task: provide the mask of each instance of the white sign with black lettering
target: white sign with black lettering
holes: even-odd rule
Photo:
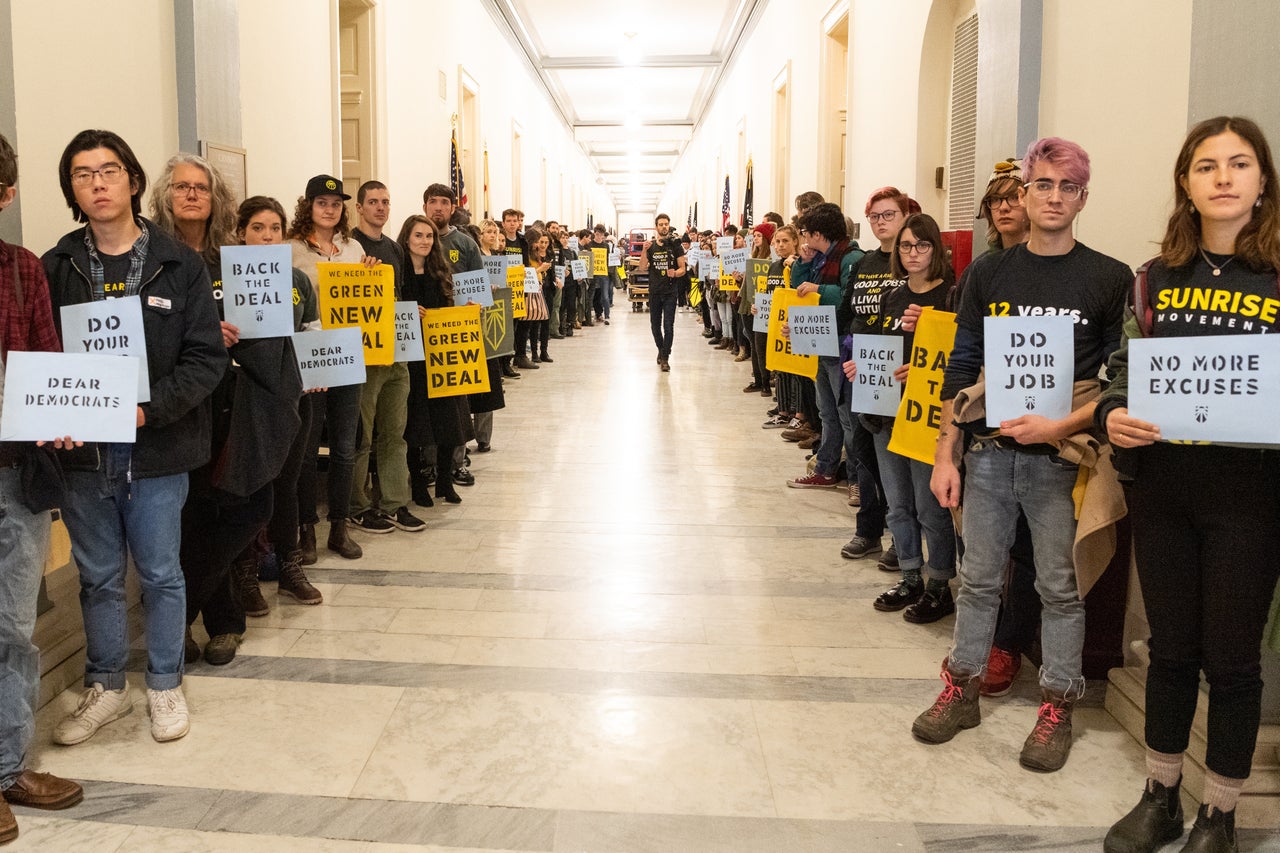
[[[140,363],[137,374],[137,403],[150,402],[150,385],[140,296],[118,298],[62,306],[61,311],[64,352],[138,357]]]
[[[579,251],[579,238],[576,236],[570,236],[568,239],[568,248],[575,252]]]
[[[1280,397],[1280,336],[1248,334],[1244,335],[1173,338],[1134,339],[1129,342],[1129,415],[1156,424],[1164,440],[1280,444],[1280,422],[1274,417]]]
[[[686,255],[687,259],[687,269],[696,272],[701,255],[701,249],[695,246],[689,249]]]
[[[1072,316],[1055,315],[1051,316],[984,317],[984,352],[986,425],[997,429],[1001,422],[1032,414],[1056,420],[1066,417],[1071,411],[1074,373],[1074,322]]]
[[[584,282],[590,278],[586,262],[582,260],[573,260],[570,264],[571,273],[574,279],[579,283]]]
[[[303,389],[324,388],[361,384],[366,380],[363,343],[360,326],[294,333],[293,338],[294,348],[303,382]]]
[[[896,335],[879,335],[853,334],[852,338],[852,359],[857,365],[855,377],[852,383],[851,410],[857,413],[892,417],[896,416],[901,397],[901,385],[894,379],[894,372],[904,364],[903,338]]]
[[[541,284],[537,270],[533,267],[525,267],[524,288],[526,296],[541,292]]]
[[[608,267],[615,268],[621,266],[620,253],[616,250],[608,253],[607,258]]]
[[[292,334],[294,325],[291,250],[288,245],[264,245],[260,246],[225,246],[221,248],[221,263],[224,298],[223,303],[225,320],[238,328],[240,339],[286,337]]]
[[[0,415],[0,441],[40,441],[65,436],[81,441],[131,443],[136,440],[138,372],[141,358],[107,355],[10,351],[6,362],[3,411]]]
[[[723,256],[727,252],[733,250],[734,244],[734,238],[730,236],[715,238],[716,254]]]
[[[840,353],[838,336],[836,330],[836,306],[820,306],[792,306],[788,308],[786,321],[790,328],[790,345],[792,353],[799,355],[813,355],[838,357]]]
[[[747,251],[744,247],[743,249],[735,249],[722,253],[721,258],[724,275],[731,275],[735,272],[742,273],[745,277],[746,271]]]
[[[719,264],[719,258],[711,255],[702,255],[699,260],[699,277],[700,281],[714,284],[718,282],[720,269]]]
[[[490,283],[492,287],[497,288],[506,287],[506,271],[508,264],[505,256],[501,255],[489,255],[482,258],[485,270],[489,277]]]
[[[422,328],[418,302],[414,301],[399,301],[394,304],[396,339],[394,358],[394,363],[406,362],[425,361],[424,347],[422,337]]]
[[[769,318],[771,307],[772,297],[772,293],[766,292],[757,292],[754,297],[755,314],[753,318],[753,331],[764,334],[768,333]]]
[[[493,304],[491,277],[487,271],[456,272],[452,276],[455,306],[465,305],[472,302],[483,307],[489,306]]]
[[[563,287],[566,279],[566,266],[562,264],[554,265],[554,279],[557,287]]]

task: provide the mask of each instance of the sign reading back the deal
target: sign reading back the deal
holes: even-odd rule
[[[352,326],[342,328],[300,332],[293,334],[293,342],[304,389],[327,388],[359,384],[366,382],[365,351],[360,327]]]
[[[466,306],[428,310],[422,321],[426,354],[426,368],[428,384],[428,396],[436,398],[489,392],[490,388],[483,338],[480,306]]]
[[[1248,334],[1244,335],[1179,338],[1133,339],[1129,341],[1129,415],[1156,424],[1164,440],[1280,444],[1280,424],[1275,420],[1276,405],[1280,398],[1280,336]]]
[[[903,351],[904,338],[896,335],[877,335],[853,334],[852,339],[852,359],[857,365],[856,375],[852,382],[851,411],[858,413],[892,417],[896,415],[901,397],[900,385],[894,378],[894,372],[904,364]]]
[[[942,413],[941,390],[945,371],[953,346],[957,327],[955,314],[925,307],[916,326],[907,380],[888,447],[891,452],[930,464],[934,462],[936,441],[940,430]]]
[[[474,271],[470,272],[453,273],[452,277],[454,298],[455,305],[464,305],[470,302],[482,306],[491,305],[493,301],[490,274],[485,271]]]
[[[790,340],[792,352],[799,354],[838,357],[840,353],[838,337],[836,331],[836,306],[820,306],[791,306],[787,314],[787,322],[790,328]]]
[[[385,263],[369,269],[360,264],[335,263],[318,263],[317,268],[317,289],[319,294],[321,321],[324,329],[355,327],[360,329],[365,350],[364,362],[371,365],[391,365],[394,360],[395,341],[393,268]]]
[[[138,373],[142,360],[136,357],[40,352],[9,351],[5,367],[3,412],[0,416],[0,441],[40,441],[65,436],[81,441],[132,443],[136,437]]]
[[[293,322],[291,250],[288,245],[265,245],[261,246],[224,246],[221,250],[224,315],[226,322],[238,327],[240,339],[286,337],[293,333]]]
[[[122,356],[133,356],[139,359],[136,394],[138,403],[150,402],[150,385],[140,296],[125,297],[63,306],[61,311],[64,352]],[[166,303],[158,297],[149,298]],[[156,305],[161,311],[166,305]]]
[[[395,305],[395,327],[396,335],[395,362],[399,363],[425,360],[418,303],[414,301],[397,301]]]
[[[772,300],[772,293],[760,291],[755,294],[754,301],[755,313],[753,319],[753,332],[768,334],[769,317]]]
[[[1001,422],[1032,414],[1054,419],[1064,418],[1071,412],[1074,374],[1074,322],[1071,316],[984,317],[984,351],[986,422],[988,427],[998,428]]]

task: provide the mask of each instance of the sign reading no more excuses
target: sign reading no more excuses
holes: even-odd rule
[[[1074,373],[1074,322],[1071,316],[1029,316],[1025,317],[984,317],[984,353],[986,425],[997,429],[1001,422],[1032,414],[1056,420],[1066,417],[1071,411]]]
[[[820,306],[790,306],[787,315],[787,322],[790,328],[791,351],[800,354],[838,357],[840,353],[838,337],[836,333],[836,306]]]
[[[478,271],[453,273],[452,277],[454,305],[464,305],[470,302],[482,306],[488,306],[493,304],[491,277],[487,271]]]
[[[150,401],[150,384],[140,296],[130,296],[62,306],[61,311],[64,352],[136,357],[139,361],[137,376],[137,403]]]

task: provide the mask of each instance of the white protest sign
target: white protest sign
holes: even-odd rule
[[[621,265],[620,254],[618,251],[612,251],[608,253],[607,262],[609,267],[617,267]]]
[[[482,257],[483,264],[490,281],[491,286],[495,288],[506,287],[506,271],[508,264],[505,256],[499,255],[491,255]]]
[[[792,306],[788,309],[786,321],[790,328],[790,345],[792,353],[799,355],[840,356],[839,341],[836,331],[836,306],[820,306]]]
[[[687,260],[687,269],[696,272],[701,255],[701,249],[692,245],[686,254]]]
[[[535,268],[531,267],[525,268],[524,289],[526,295],[533,294],[541,292],[541,286],[538,274]]]
[[[568,239],[568,248],[576,252],[579,250],[579,238],[576,236],[570,236]]]
[[[292,338],[304,389],[337,387],[364,383],[366,378],[363,341],[359,326],[294,333]]]
[[[38,352],[9,351],[4,382],[4,405],[0,420],[0,441],[40,441],[65,436],[81,441],[133,443],[136,439],[138,372],[142,360],[136,357]]]
[[[852,338],[852,359],[857,365],[856,376],[852,383],[851,410],[857,413],[895,417],[899,408],[901,396],[900,385],[894,378],[894,371],[904,364],[903,346],[904,340],[901,336],[854,334]]]
[[[454,302],[455,306],[466,305],[469,301],[481,306],[488,306],[493,304],[490,273],[484,271],[459,272],[452,275]]]
[[[582,282],[590,278],[586,262],[582,260],[573,260],[570,265],[572,275],[576,281]]]
[[[1074,374],[1074,321],[1070,315],[1046,316],[984,317],[984,351],[986,422],[988,427],[998,428],[1001,422],[1034,413],[1051,419],[1062,419],[1071,412]]]
[[[753,331],[764,334],[768,334],[769,318],[772,300],[772,294],[768,292],[757,292],[754,296],[754,304],[756,311],[753,320]]]
[[[747,250],[745,249],[735,249],[722,253],[721,258],[723,265],[723,274],[730,275],[735,272],[741,273],[745,276],[746,272]]]
[[[1178,338],[1133,339],[1129,343],[1129,415],[1156,424],[1164,440],[1280,444],[1280,423],[1275,416],[1280,396],[1280,336],[1247,334],[1243,335]]]
[[[730,236],[715,238],[716,254],[723,256],[727,252],[733,250],[734,238]]]
[[[137,357],[140,361],[137,376],[137,403],[150,401],[150,385],[140,296],[125,297],[63,306],[61,310],[64,353],[106,354]]]
[[[554,279],[558,287],[563,287],[566,277],[566,266],[562,264],[554,266]]]
[[[396,340],[394,355],[394,362],[399,363],[404,362],[425,361],[425,355],[421,332],[421,322],[418,303],[414,301],[397,301],[394,307]]]
[[[699,258],[699,279],[704,282],[716,283],[719,278],[719,259],[714,256],[706,255]]]
[[[237,327],[241,339],[284,337],[292,335],[294,323],[292,296],[291,248],[287,245],[265,245],[261,246],[225,246],[221,248],[224,317],[227,322]]]

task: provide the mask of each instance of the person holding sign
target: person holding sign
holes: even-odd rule
[[[1152,850],[1184,832],[1179,790],[1203,673],[1209,685],[1203,796],[1186,850],[1235,851],[1234,810],[1251,769],[1261,714],[1260,648],[1280,569],[1280,449],[1276,445],[1178,444],[1163,441],[1160,428],[1129,413],[1129,366],[1139,356],[1125,347],[1115,354],[1108,368],[1112,381],[1097,407],[1096,420],[1117,450],[1117,465],[1133,476],[1128,495],[1135,560],[1150,630],[1146,699],[1147,780],[1139,803],[1108,832],[1107,851]],[[1189,133],[1175,162],[1174,206],[1158,256],[1139,270],[1132,315],[1125,322],[1126,343],[1142,338],[1185,338],[1185,352],[1196,353],[1199,336],[1279,333],[1280,185],[1270,147],[1258,126],[1247,118],[1221,116],[1198,123]]]
[[[770,245],[776,227],[771,223],[765,222],[753,227],[751,255],[748,261],[748,273],[744,278],[738,306],[739,319],[744,342],[744,348],[752,362],[753,376],[752,382],[743,389],[743,393],[761,392],[770,385],[765,365],[766,346],[757,342],[751,319],[754,313],[756,293],[764,291],[770,259]]]
[[[19,471],[28,453],[40,452],[32,445],[0,443],[0,504],[6,508],[0,515],[0,541],[6,546],[0,552],[0,658],[5,687],[0,693],[0,844],[18,838],[19,826],[9,804],[46,809],[64,809],[75,805],[83,799],[83,788],[73,781],[26,768],[26,761],[35,730],[35,698],[39,687],[40,651],[32,642],[37,620],[37,606],[51,529],[51,517],[48,507],[28,507]],[[61,352],[51,308],[48,282],[38,259],[26,249],[0,241],[0,410],[4,407],[4,364],[11,352]],[[16,198],[17,156],[7,140],[0,134],[0,212]],[[67,437],[57,444],[75,444]]]
[[[299,481],[300,518],[303,524],[304,543],[318,521],[316,495],[318,449],[327,424],[329,455],[326,479],[329,528],[327,547],[346,559],[359,559],[364,552],[350,537],[348,527],[360,414],[361,385],[333,387],[314,398],[312,430]],[[293,254],[293,265],[315,282],[319,282],[318,267],[319,262],[342,263],[364,263],[369,269],[380,263],[377,258],[365,255],[362,246],[352,238],[345,202],[350,199],[340,180],[327,175],[317,175],[308,181],[304,195],[299,199],[287,234]]]
[[[435,446],[436,496],[450,503],[461,503],[453,480],[455,448],[464,444],[462,396],[434,397],[428,391],[425,362],[415,362],[410,365],[410,390],[406,436],[409,449],[412,499],[421,506],[430,507],[433,503],[423,469],[430,461],[423,458],[424,448]],[[403,224],[397,239],[406,256],[406,272],[402,292],[405,299],[418,302],[421,317],[427,310],[453,306],[451,273],[433,221],[424,216],[410,216]]]
[[[592,274],[595,287],[592,297],[595,317],[595,321],[609,326],[612,297],[608,267],[608,255],[611,248],[607,240],[607,228],[602,224],[596,224],[591,234],[591,242],[588,247],[592,263]]]
[[[777,371],[774,376],[777,393],[777,406],[769,413],[770,417],[761,426],[766,429],[781,429],[787,427],[793,418],[805,410],[805,388],[815,389],[808,396],[810,403],[808,411],[817,407],[811,402],[816,392],[814,384],[795,374]],[[794,226],[785,225],[776,229],[771,249],[779,257],[771,265],[765,285],[771,298],[776,290],[789,288],[791,270],[798,259],[799,235]],[[767,357],[768,351],[768,332],[757,332],[756,344]],[[766,361],[766,377],[768,374],[768,366]]]
[[[670,372],[669,360],[673,342],[677,292],[686,272],[687,260],[681,244],[671,231],[670,216],[661,212],[655,218],[656,238],[644,242],[636,272],[649,275],[649,309],[652,335],[658,351],[657,363],[661,372]]]
[[[544,290],[548,287],[555,289],[553,265],[549,256],[550,236],[535,228],[531,227],[522,236],[529,248],[526,266],[526,275],[530,270],[537,278],[538,290],[526,289],[526,314],[524,320],[516,320],[515,365],[523,369],[537,369],[541,362],[553,362],[548,353],[549,331],[549,315]],[[529,356],[524,355],[526,341],[529,348]]]
[[[956,551],[955,531],[949,511],[941,507],[929,488],[933,466],[895,453],[889,450],[895,417],[862,413],[860,421],[873,435],[878,466],[888,508],[887,522],[894,541],[902,574],[901,581],[874,601],[875,610],[886,612],[904,611],[904,620],[919,624],[936,622],[955,611],[949,582],[955,575]],[[881,321],[876,333],[886,338],[901,337],[903,354],[911,355],[914,334],[903,327],[902,319],[910,306],[944,309],[948,305],[953,274],[945,258],[937,222],[925,213],[908,216],[895,239],[890,271],[895,279],[906,277],[906,285],[888,289],[881,297],[878,311]],[[858,363],[853,359],[844,362],[844,373],[851,382],[858,382]],[[897,383],[906,382],[909,360],[893,373]],[[928,564],[922,548],[922,540],[928,544]],[[895,404],[901,393],[895,390],[893,396]]]
[[[572,337],[576,324],[576,314],[579,295],[579,279],[585,277],[575,273],[576,268],[581,274],[583,262],[579,260],[578,253],[569,247],[570,233],[567,229],[561,229],[558,236],[561,262],[565,268],[565,274],[563,288],[559,302],[559,313],[553,313],[552,322],[558,325],[559,334],[563,337]]]
[[[1073,553],[1076,524],[1073,495],[1080,473],[1076,464],[1060,455],[1070,443],[1086,440],[1099,390],[1097,376],[1104,361],[1119,344],[1124,298],[1131,276],[1126,266],[1075,241],[1071,225],[1087,201],[1089,157],[1076,143],[1050,137],[1032,143],[1023,161],[1028,181],[1020,194],[1031,224],[1030,242],[979,259],[961,298],[954,347],[945,371],[932,490],[941,505],[950,508],[959,504],[961,480],[957,459],[964,454],[965,548],[952,649],[942,676],[945,686],[931,707],[916,719],[912,731],[924,743],[941,743],[980,723],[979,691],[995,628],[1000,596],[1019,509],[1027,515],[1036,554],[1037,585],[1043,605],[1042,632],[1041,703],[1035,724],[1022,749],[1020,763],[1033,770],[1054,771],[1065,765],[1071,745],[1071,710],[1086,686],[1081,671],[1085,613],[1077,586]],[[997,431],[986,428],[982,386],[978,382],[984,359],[984,316],[1066,315],[1074,319],[1075,409],[1059,421],[1032,414],[1002,422]],[[955,398],[964,391],[964,405],[957,407]]]
[[[208,273],[202,259],[139,214],[147,177],[127,142],[108,130],[84,130],[74,137],[60,157],[59,177],[63,195],[76,220],[87,225],[64,236],[43,258],[55,314],[63,306],[134,294],[142,299],[151,399],[137,407],[137,440],[132,444],[101,444],[63,452],[68,487],[62,508],[79,572],[86,643],[85,690],[75,710],[54,728],[54,742],[76,745],[133,709],[125,677],[130,645],[125,621],[127,556],[132,555],[142,589],[148,662],[145,676],[153,737],[159,742],[181,738],[190,730],[189,714],[182,690],[186,594],[179,554],[182,507],[188,491],[188,473],[209,461],[211,422],[209,397],[226,371],[227,359]]]

